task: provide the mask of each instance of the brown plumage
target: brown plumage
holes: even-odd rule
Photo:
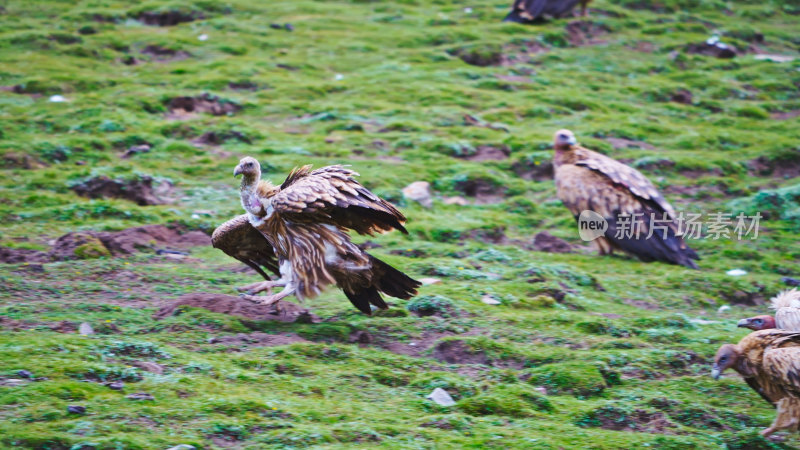
[[[594,240],[601,254],[610,254],[616,249],[635,255],[644,261],[661,261],[697,269],[694,259],[699,259],[698,255],[684,242],[672,207],[645,176],[636,170],[606,156],[578,145],[573,133],[568,130],[560,130],[555,134],[554,143],[555,182],[558,196],[577,219],[583,210],[592,210],[607,220],[608,228],[602,236]],[[626,231],[624,220],[628,220],[629,225],[634,220],[640,224],[636,228],[628,226]],[[652,216],[657,222],[651,223]],[[650,236],[651,225],[654,231]]]
[[[717,352],[711,374],[716,380],[726,369],[731,368],[738,372],[752,389],[777,408],[777,415],[771,426],[762,431],[762,435],[767,436],[778,430],[785,429],[796,431],[800,422],[800,332],[771,329],[756,331],[749,334],[736,344],[724,344]]]
[[[740,320],[737,326],[754,330],[776,328],[791,331],[800,331],[800,292],[796,289],[792,289],[781,292],[772,298],[770,307],[775,310],[775,316],[763,315],[753,317]]]
[[[280,280],[258,283],[245,287],[251,294],[270,289],[275,286],[285,286],[280,293],[265,297],[247,297],[269,304],[293,294],[300,299],[316,297],[327,285],[334,284],[341,288],[353,305],[366,314],[370,314],[372,305],[381,308],[388,308],[379,292],[403,299],[411,298],[421,284],[406,275],[363,251],[350,241],[347,229],[370,235],[397,229],[407,234],[403,224],[406,218],[394,206],[370,192],[353,178],[357,173],[342,166],[330,166],[312,171],[309,165],[293,170],[281,186],[277,187],[261,179],[260,166],[256,160],[248,157],[241,160],[233,174],[243,176],[240,192],[241,202],[247,213],[248,223],[273,250],[278,262]],[[223,250],[230,255],[238,254],[238,247]]]
[[[587,5],[592,0],[515,0],[509,13],[503,21],[522,23],[529,23],[534,22],[545,17],[559,18],[569,15],[576,5],[581,4],[581,16],[587,16]]]

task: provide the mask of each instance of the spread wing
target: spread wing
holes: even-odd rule
[[[212,234],[212,246],[221,250],[228,255],[244,263],[252,268],[266,279],[270,280],[269,276],[262,268],[280,275],[278,261],[273,248],[260,232],[249,223],[247,215],[241,215],[220,225]]]
[[[603,216],[609,225],[604,235],[614,246],[636,256],[645,261],[661,261],[693,268],[698,268],[692,260],[700,258],[686,243],[680,234],[674,211],[652,184],[638,171],[603,155],[584,148],[574,149],[576,160],[571,164],[563,164],[556,168],[556,181],[559,197],[577,219],[583,210],[591,210]]]
[[[280,191],[270,198],[272,208],[291,221],[303,223],[326,223],[354,230],[361,234],[383,233],[396,229],[407,234],[403,224],[407,218],[391,204],[372,193],[353,178],[359,174],[340,165],[334,165],[311,171],[311,166],[304,166],[293,171],[282,185]]]

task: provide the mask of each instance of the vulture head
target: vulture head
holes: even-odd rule
[[[760,315],[740,320],[737,325],[738,327],[747,328],[756,331],[768,329],[776,328],[776,323],[774,317],[769,315]]]
[[[737,346],[732,344],[724,344],[719,349],[716,354],[713,366],[712,367],[712,377],[717,380],[725,370],[729,368],[734,367],[738,364],[741,357],[741,353]]]
[[[256,179],[260,178],[260,173],[261,171],[259,162],[254,158],[250,157],[246,157],[241,159],[239,163],[234,170],[234,177],[242,175],[244,179]]]
[[[577,141],[572,131],[565,129],[563,129],[556,132],[554,136],[554,148],[557,150],[568,150],[573,146],[577,145]]]

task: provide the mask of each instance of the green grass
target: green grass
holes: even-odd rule
[[[418,278],[441,278],[410,302],[389,299],[393,310],[370,317],[361,315],[333,288],[305,305],[326,321],[317,325],[253,322],[193,308],[159,322],[150,317],[161,303],[190,292],[234,293],[233,287],[258,280],[255,274],[234,272],[235,262],[212,248],[192,247],[190,260],[176,261],[147,252],[116,259],[93,247],[79,252],[88,259],[47,263],[41,273],[24,264],[0,264],[0,444],[6,448],[70,449],[165,448],[183,443],[202,448],[386,447],[391,448],[755,448],[800,447],[797,435],[786,435],[783,444],[764,441],[755,432],[771,423],[775,411],[735,376],[712,381],[709,364],[717,347],[745,335],[734,325],[739,318],[766,312],[764,307],[735,304],[720,314],[717,308],[736,299],[765,299],[784,287],[781,276],[800,277],[798,231],[800,122],[778,115],[800,109],[800,60],[777,63],[742,54],[729,61],[682,51],[716,33],[735,48],[797,56],[800,16],[791,2],[665,0],[650,8],[632,0],[596,0],[589,20],[605,31],[589,46],[572,45],[566,19],[530,27],[500,22],[511,2],[498,0],[476,4],[456,0],[231,2],[8,1],[1,5],[0,70],[0,187],[0,246],[41,250],[66,232],[118,230],[138,225],[177,223],[207,232],[241,210],[232,169],[243,155],[258,157],[270,179],[279,183],[294,165],[351,164],[367,187],[398,204],[409,218],[407,237],[396,233],[369,239],[382,246],[370,252]],[[758,240],[691,240],[701,257],[700,271],[584,252],[557,254],[524,250],[540,230],[580,245],[572,217],[557,199],[552,180],[532,181],[520,174],[550,161],[550,136],[559,128],[572,128],[582,144],[640,167],[679,211],[764,213]],[[85,199],[70,188],[99,174],[124,181],[145,176],[174,184],[171,204],[143,207],[122,199]],[[168,110],[171,98],[206,94],[242,107],[231,114],[178,116]],[[211,343],[209,339],[256,332],[297,336],[309,341],[274,347]],[[497,191],[486,204],[448,205],[442,201],[475,181]],[[431,182],[436,197],[432,210],[402,199],[401,188],[418,180]],[[138,20],[142,12],[178,10],[197,19],[167,27],[146,26]],[[480,146],[507,146],[510,157],[497,161],[468,161]],[[472,365],[444,362],[431,346],[451,342]],[[50,328],[62,322],[91,323],[97,334],[59,333]],[[446,409],[424,399],[436,387],[447,389],[458,403]],[[213,130],[224,142],[218,146],[196,144],[197,138]],[[691,105],[669,101],[679,88],[692,92]],[[45,380],[14,384],[22,368]],[[389,351],[413,343],[426,345],[407,356]],[[148,143],[151,151],[120,158],[129,147]],[[641,144],[617,149],[607,138],[625,138]],[[465,113],[497,127],[466,126]],[[350,343],[356,332],[369,332],[371,344]],[[151,393],[155,400],[126,399],[137,391]],[[67,413],[67,405],[85,405],[86,415]],[[126,384],[122,393],[102,384],[120,380]],[[294,31],[270,28],[270,23],[292,23]],[[142,364],[159,364],[162,374],[142,369]],[[736,267],[749,272],[738,278],[725,274]],[[499,65],[470,66],[461,58]],[[499,245],[481,237],[506,235]],[[669,427],[644,423],[659,416]],[[501,304],[483,304],[486,294]]]

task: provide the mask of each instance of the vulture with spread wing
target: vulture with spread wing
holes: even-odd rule
[[[581,16],[587,16],[587,5],[592,0],[515,0],[509,13],[503,21],[522,23],[531,23],[546,16],[548,17],[557,18],[569,15],[576,5],[581,4]]]
[[[775,317],[768,315],[761,315],[740,320],[737,326],[754,330],[759,330],[775,328],[792,331],[800,331],[800,290],[794,289],[783,291],[771,299],[771,308],[775,310]]]
[[[402,299],[413,298],[420,283],[382,261],[368,254],[351,242],[346,230],[351,229],[361,234],[371,235],[396,229],[407,234],[403,224],[406,218],[395,207],[366,189],[353,178],[357,173],[339,165],[325,167],[312,171],[310,166],[303,166],[292,171],[282,185],[274,186],[261,178],[260,164],[253,157],[242,158],[233,175],[242,175],[240,197],[247,214],[224,224],[215,231],[212,241],[215,247],[255,268],[264,267],[280,275],[280,279],[256,283],[243,288],[251,295],[278,286],[285,287],[280,293],[263,297],[250,295],[244,297],[270,305],[292,294],[301,299],[316,297],[327,285],[334,284],[341,288],[354,306],[366,314],[371,314],[371,305],[384,309],[388,307],[379,292]]]
[[[645,262],[658,261],[680,265],[695,269],[698,256],[684,241],[674,210],[648,179],[638,171],[611,158],[578,145],[573,133],[568,130],[560,130],[554,135],[554,176],[558,197],[578,220],[582,212],[589,210],[600,215],[609,225],[600,237],[594,240],[601,254],[609,254],[617,249],[634,255]]]
[[[800,332],[771,329],[753,332],[746,336],[737,344],[726,344],[720,347],[716,354],[711,376],[717,379],[727,368],[732,368],[742,376],[749,386],[763,398],[777,408],[777,414],[773,423],[760,434],[767,436],[779,430],[785,429],[797,431],[800,420]]]

